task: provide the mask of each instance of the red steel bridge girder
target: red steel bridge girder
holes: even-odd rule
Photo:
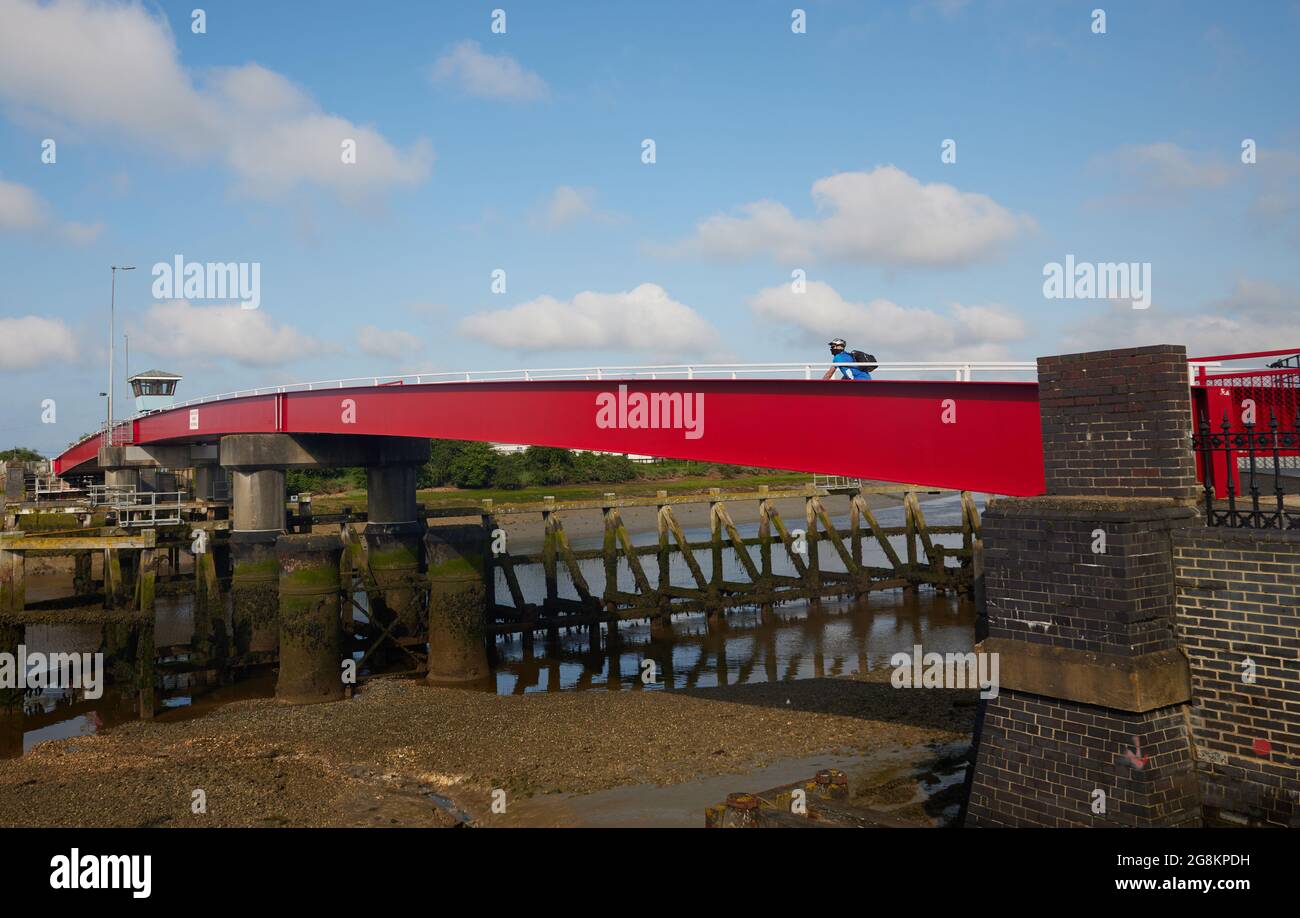
[[[211,442],[232,433],[286,433],[395,436],[476,440],[606,451],[792,470],[1028,497],[1045,491],[1037,384],[1020,382],[753,380],[674,380],[509,381],[338,388],[254,395],[168,409],[133,419],[130,439],[134,444]],[[616,398],[621,385],[631,394],[667,393],[703,400],[703,415],[698,438],[689,430],[597,425],[598,398]],[[74,473],[96,463],[99,435],[72,446],[54,462],[56,475]]]

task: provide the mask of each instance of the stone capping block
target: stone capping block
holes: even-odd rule
[[[1200,519],[1199,511],[1194,504],[1173,498],[1157,497],[1048,496],[1022,498],[990,497],[986,504],[985,513],[1008,517],[1049,518],[1089,522],[1093,521],[1131,523],[1183,520],[1191,523]]]
[[[1002,638],[988,638],[976,646],[976,652],[999,654],[999,688],[1127,712],[1142,713],[1190,701],[1192,694],[1189,662],[1180,650],[1163,650],[1133,657],[1105,654]]]

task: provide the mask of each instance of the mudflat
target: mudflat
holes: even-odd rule
[[[583,793],[630,784],[672,784],[704,776],[747,771],[783,758],[827,753],[864,755],[893,746],[968,740],[973,729],[973,691],[898,692],[889,684],[886,668],[851,678],[829,678],[677,691],[569,692],[506,696],[473,690],[431,687],[413,680],[379,679],[366,684],[350,701],[293,707],[268,699],[234,702],[194,720],[133,722],[101,735],[45,742],[20,759],[0,761],[0,826],[440,826],[489,821],[494,791],[504,791],[507,799],[557,792]]]

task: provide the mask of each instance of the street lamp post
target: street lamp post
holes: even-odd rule
[[[106,435],[109,441],[106,445],[112,445],[112,435],[114,415],[113,400],[114,388],[115,301],[115,275],[117,270],[129,271],[134,270],[134,266],[123,266],[111,265],[111,274],[110,325],[107,402],[107,416]]]

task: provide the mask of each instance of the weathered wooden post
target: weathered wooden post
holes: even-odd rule
[[[918,562],[916,522],[913,512],[913,504],[911,500],[912,492],[906,492],[904,496],[905,531],[907,558],[907,576],[910,582],[905,589],[909,592],[916,592],[917,584],[915,579]]]
[[[850,522],[851,553],[855,563],[861,566],[862,562],[862,550],[861,515],[859,505],[853,494],[849,494]]]
[[[493,513],[493,499],[483,499],[480,517],[484,538],[490,548],[485,557],[485,605],[490,623],[495,621],[495,611],[497,603],[497,591],[496,587],[498,560],[498,544],[502,554],[508,554],[508,544],[504,538],[504,531],[501,532],[502,538],[499,544],[496,535],[499,525]],[[498,660],[497,648],[495,637],[489,636],[486,640],[486,648],[490,665],[495,666]],[[423,512],[421,504],[421,516]]]
[[[546,596],[543,606],[548,620],[547,643],[552,646],[558,645],[559,631],[557,620],[559,616],[558,597],[558,541],[553,521],[553,510],[547,508],[543,513],[544,541],[542,559]]]
[[[770,500],[764,495],[759,502],[759,526],[758,530],[760,550],[761,577],[762,585],[759,590],[769,595],[774,589],[772,562],[772,528]],[[774,623],[774,604],[768,600],[760,604],[760,617],[763,624],[770,625]],[[759,485],[759,494],[765,495],[769,493],[768,485]]]
[[[136,681],[139,706],[139,716],[144,719],[152,719],[155,711],[155,659],[156,655],[154,618],[157,574],[162,557],[159,549],[145,549],[140,552],[136,592],[136,610],[139,617],[136,622],[135,647]]]
[[[726,624],[721,600],[723,575],[722,526],[719,510],[720,502],[720,488],[710,488],[709,515],[710,527],[711,569],[708,588],[707,606],[708,625],[713,628]]]
[[[25,605],[24,570],[23,553],[0,548],[0,653],[11,654],[11,659],[16,658],[19,646],[25,641],[25,626],[21,617]],[[11,689],[0,688],[0,705],[6,708],[21,704],[23,695],[23,689],[15,687]],[[21,751],[21,731],[18,745]]]
[[[341,700],[346,692],[341,672],[340,597],[339,569],[343,545],[336,535],[286,534],[277,539],[279,614],[279,670],[276,686],[276,698],[296,705]]]
[[[653,637],[671,637],[671,620],[672,598],[669,594],[671,583],[669,505],[661,502],[657,506],[656,518],[658,541],[657,551],[659,600],[658,605],[658,616],[651,620],[651,632]],[[660,502],[667,499],[667,490],[659,490],[655,493]]]
[[[610,613],[617,613],[618,572],[616,519],[612,506],[606,505],[602,507],[603,531],[602,554],[603,569],[605,582],[602,593],[606,611]]]
[[[74,556],[73,590],[75,595],[83,597],[92,594],[94,590],[92,571],[92,562],[93,556],[90,551],[77,551]]]
[[[194,555],[194,585],[195,593],[192,653],[196,665],[206,667],[219,667],[225,664],[229,651],[220,586],[217,575],[215,557],[211,542],[204,544],[204,550]]]
[[[805,496],[805,522],[806,530],[805,537],[808,557],[807,564],[807,580],[811,593],[811,608],[816,611],[821,605],[821,576],[819,560],[819,544],[818,525],[816,515],[815,500],[814,496]]]
[[[125,600],[125,589],[123,577],[123,570],[118,550],[113,549],[103,549],[104,599],[105,608],[113,609],[120,608]]]
[[[475,525],[431,526],[424,535],[430,587],[429,608],[429,648],[427,681],[432,684],[471,682],[486,679],[491,675],[485,645],[487,616],[485,577],[485,557],[488,547],[484,544],[482,527]]]

